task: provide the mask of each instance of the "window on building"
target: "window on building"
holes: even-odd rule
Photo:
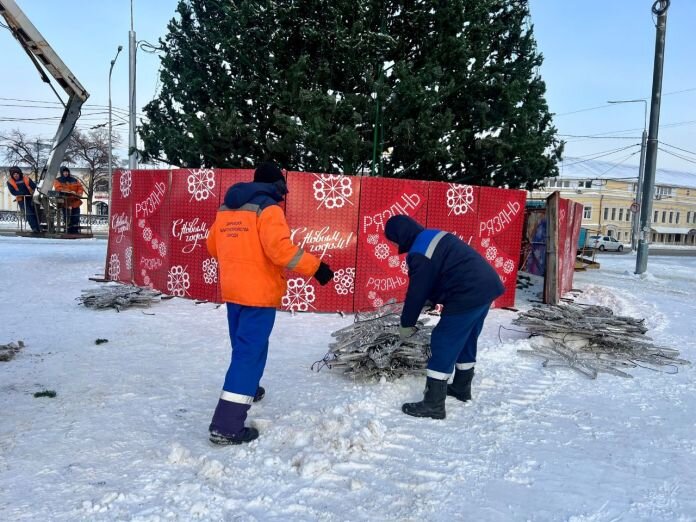
[[[611,220],[614,221],[616,220],[616,208],[612,208],[611,211]]]
[[[580,181],[579,186],[581,188],[592,188],[592,180],[587,180],[583,181]]]
[[[619,215],[618,219],[619,221],[623,221],[623,215],[624,209],[622,208],[620,209],[619,210]]]
[[[631,213],[630,209],[626,209],[626,221],[631,221]]]
[[[583,219],[591,219],[592,211],[592,206],[584,206],[583,217]]]
[[[621,240],[622,232],[618,231],[620,232],[617,232],[617,240]]]
[[[612,230],[608,230],[607,232],[607,236],[611,238],[612,236],[613,238],[614,231]]]
[[[681,234],[674,234],[674,242],[676,243],[680,243],[681,241]]]
[[[97,192],[108,192],[109,188],[109,185],[108,180],[104,179],[100,179],[94,182],[94,191]]]
[[[630,185],[630,189],[632,193],[636,193],[637,191],[637,183],[634,183]]]
[[[680,220],[680,212],[676,212],[675,221],[676,224],[679,224]]]
[[[571,184],[572,183],[568,180],[564,180],[563,183],[563,188],[570,188]]]
[[[605,221],[608,220],[609,210],[609,208],[604,208],[604,213],[603,218]]]
[[[668,212],[664,211],[662,213],[662,223],[666,223],[667,217],[666,219],[667,213]]]
[[[687,212],[686,222],[687,224],[691,222],[691,212],[689,212],[691,211]]]
[[[654,211],[653,222],[654,223],[656,223],[658,220],[658,211]]]
[[[669,223],[673,223],[673,212],[670,211],[669,214]]]
[[[652,236],[651,241],[654,242],[656,241],[657,235],[656,233],[652,233]]]

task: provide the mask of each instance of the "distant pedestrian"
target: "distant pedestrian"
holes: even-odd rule
[[[54,190],[67,194],[61,207],[68,234],[77,234],[81,231],[79,227],[80,221],[80,207],[82,203],[81,197],[84,193],[82,185],[78,179],[72,176],[69,168],[65,166],[60,168],[60,174],[54,182],[53,186]]]
[[[326,284],[334,277],[328,265],[293,244],[283,210],[279,205],[288,191],[282,172],[274,163],[266,162],[256,169],[253,182],[236,184],[229,188],[207,239],[208,250],[219,262],[221,295],[226,305],[232,356],[220,397],[209,428],[211,442],[225,445],[249,442],[259,437],[258,429],[243,426],[251,404],[262,399],[266,391],[259,384],[264,371],[268,352],[269,338],[274,324],[276,312],[286,291],[285,269],[294,270],[306,276],[314,276],[322,286]]]
[[[477,354],[477,341],[492,302],[505,291],[499,277],[491,265],[475,250],[452,234],[434,229],[426,229],[408,216],[400,215],[391,218],[386,222],[385,231],[386,238],[398,245],[400,254],[408,253],[406,260],[409,273],[409,283],[401,317],[400,338],[404,340],[415,334],[418,317],[426,302],[443,305],[441,317],[431,336],[431,358],[428,363],[424,400],[416,403],[407,403],[402,406],[402,412],[412,416],[445,419],[445,396],[450,395],[462,401],[471,400],[471,386]],[[454,381],[448,387],[448,381],[455,367]]]
[[[15,166],[9,168],[10,176],[7,182],[8,189],[15,198],[21,213],[28,223],[31,229],[35,233],[40,232],[39,224],[33,202],[32,196],[36,188],[35,182],[28,176],[24,176],[20,168]]]

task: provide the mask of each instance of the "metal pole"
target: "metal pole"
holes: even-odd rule
[[[137,49],[136,34],[133,28],[133,2],[131,1],[131,29],[129,32],[129,169],[137,169],[137,158],[136,149],[137,145],[136,138],[136,53]]]
[[[642,204],[640,210],[640,231],[635,274],[643,274],[647,269],[649,240],[656,168],[659,123],[664,57],[667,12],[670,4],[670,0],[656,0],[652,7],[652,11],[657,17],[655,52],[649,130],[647,143],[644,178],[642,196]]]
[[[108,78],[108,166],[109,186],[111,186],[112,174],[113,174],[112,161],[112,109],[111,86],[111,82],[112,72],[118,56],[122,50],[122,46],[118,45],[117,52],[113,60],[111,60]]]
[[[639,175],[635,200],[638,207],[638,211],[634,213],[633,217],[632,238],[632,250],[636,252],[637,248],[639,235],[640,211],[642,204],[642,194],[645,170],[645,159],[647,139],[647,132],[645,128],[642,134],[640,158]]]

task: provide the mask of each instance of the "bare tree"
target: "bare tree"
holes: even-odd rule
[[[19,130],[15,129],[5,134],[0,135],[0,148],[5,161],[12,165],[16,165],[24,167],[28,167],[35,180],[44,167],[47,161],[51,148],[51,144],[42,140],[37,137],[31,137]]]
[[[84,178],[85,192],[87,199],[87,212],[92,214],[92,204],[95,185],[101,180],[106,180],[109,184],[108,173],[108,158],[109,148],[108,131],[104,129],[97,129],[85,132],[75,129],[70,138],[70,143],[66,155],[70,157],[70,163],[87,169],[87,174]],[[119,135],[112,135],[112,143],[115,148],[120,142]],[[119,160],[115,155],[112,164],[117,165]]]

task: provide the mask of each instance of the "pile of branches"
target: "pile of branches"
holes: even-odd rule
[[[8,344],[0,345],[0,362],[5,362],[9,361],[15,357],[19,351],[25,347],[24,342],[20,340],[16,342],[11,342]]]
[[[568,367],[594,380],[602,372],[624,377],[633,377],[624,370],[639,367],[676,374],[679,365],[689,364],[689,360],[679,359],[679,351],[654,345],[651,338],[645,335],[647,330],[643,319],[615,315],[609,307],[574,304],[542,305],[520,314],[512,322],[527,329],[535,339],[530,350],[517,350],[522,355],[544,358],[543,367]]]
[[[331,369],[337,369],[356,379],[384,378],[392,380],[408,374],[424,374],[430,354],[430,336],[434,326],[427,326],[422,320],[417,323],[417,332],[405,341],[400,341],[399,336],[401,305],[388,304],[373,312],[356,314],[354,324],[332,333],[336,341],[329,344],[330,349],[322,360],[316,362],[312,368],[318,371],[325,366]]]
[[[81,297],[78,298],[79,303],[89,308],[99,309],[114,308],[118,311],[131,307],[149,307],[152,303],[160,300],[161,292],[146,288],[122,285],[121,284],[102,286],[95,289],[83,290]]]

